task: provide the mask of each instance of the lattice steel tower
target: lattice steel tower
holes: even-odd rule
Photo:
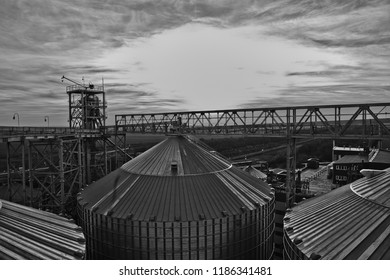
[[[104,86],[105,85],[97,86],[90,84],[88,86],[78,83],[63,76],[62,79],[65,79],[75,84],[66,87],[66,91],[69,97],[69,128],[98,129],[101,127],[105,127],[106,113],[106,104]]]

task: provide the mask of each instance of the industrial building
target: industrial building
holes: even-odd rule
[[[390,167],[390,151],[377,149],[373,149],[370,151],[364,151],[354,155],[351,154],[345,155],[336,161],[334,161],[332,166],[333,172],[333,184],[344,185],[352,182],[362,177],[359,170],[366,169],[377,169],[381,170]]]
[[[284,218],[284,258],[290,260],[311,259],[356,260],[361,259],[365,260],[370,259],[390,259],[390,191],[389,187],[390,181],[390,168],[383,170],[362,170],[365,177],[330,192],[324,195],[307,200],[288,210]]]
[[[244,171],[248,173],[254,177],[262,180],[265,181],[267,180],[267,175],[253,166],[250,165],[243,168],[243,172]]]
[[[85,240],[81,228],[77,226],[74,220],[40,210],[3,200],[0,200],[0,259],[54,259],[72,259],[76,260],[84,259],[85,255]]]
[[[103,178],[90,185],[78,195],[78,202],[80,219],[87,241],[87,258],[92,259],[270,259],[273,253],[274,213],[274,192],[266,183],[235,167],[229,162],[215,154],[208,151],[186,137],[180,136],[171,136]]]

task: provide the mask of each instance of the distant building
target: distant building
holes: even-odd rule
[[[244,168],[243,171],[247,172],[254,177],[262,180],[265,181],[267,180],[267,175],[259,170],[255,168],[252,166],[248,166]]]
[[[319,159],[317,158],[309,158],[307,161],[307,168],[312,169],[318,169],[319,167]]]
[[[364,168],[379,169],[381,170],[390,167],[390,151],[384,150],[375,149],[368,153],[363,152],[356,155],[346,155],[342,157],[338,160],[333,163],[333,184],[344,185],[352,182],[356,180],[361,178],[360,170]]]
[[[338,146],[334,146],[333,148],[332,155],[333,161],[335,161],[347,155],[356,155],[360,154],[364,152],[364,148],[362,147],[348,147],[342,146],[344,147]]]
[[[269,165],[267,161],[256,160],[248,159],[244,159],[246,160],[232,162],[233,165],[242,169],[246,168],[249,166],[257,169],[264,173],[267,173],[269,170]]]

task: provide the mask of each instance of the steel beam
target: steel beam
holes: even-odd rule
[[[357,104],[314,106],[306,106],[225,110],[199,111],[144,114],[123,114],[115,116],[115,131],[120,132],[159,134],[165,134],[172,131],[197,135],[215,135],[222,134],[269,137],[287,137],[287,122],[295,128],[290,137],[301,138],[316,138],[339,139],[355,138],[384,139],[390,137],[390,103],[374,103],[372,104]],[[295,112],[295,120],[287,112]]]

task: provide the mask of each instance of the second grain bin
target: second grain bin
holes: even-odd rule
[[[0,200],[0,260],[43,260],[63,260],[68,259],[77,260],[84,259],[86,246],[84,236],[79,226],[77,226],[73,220],[51,213],[4,200]]]
[[[227,161],[216,155],[209,152],[187,138],[180,136],[174,136],[168,138],[85,189],[78,197],[78,209],[87,242],[87,258],[92,259],[270,259],[273,251],[274,209],[274,194],[265,183],[234,167]]]
[[[284,259],[322,259],[345,260],[371,259],[378,260],[390,258],[390,168],[385,170],[361,170],[366,177],[339,188],[319,197],[313,198],[299,204],[286,213],[284,220]]]

